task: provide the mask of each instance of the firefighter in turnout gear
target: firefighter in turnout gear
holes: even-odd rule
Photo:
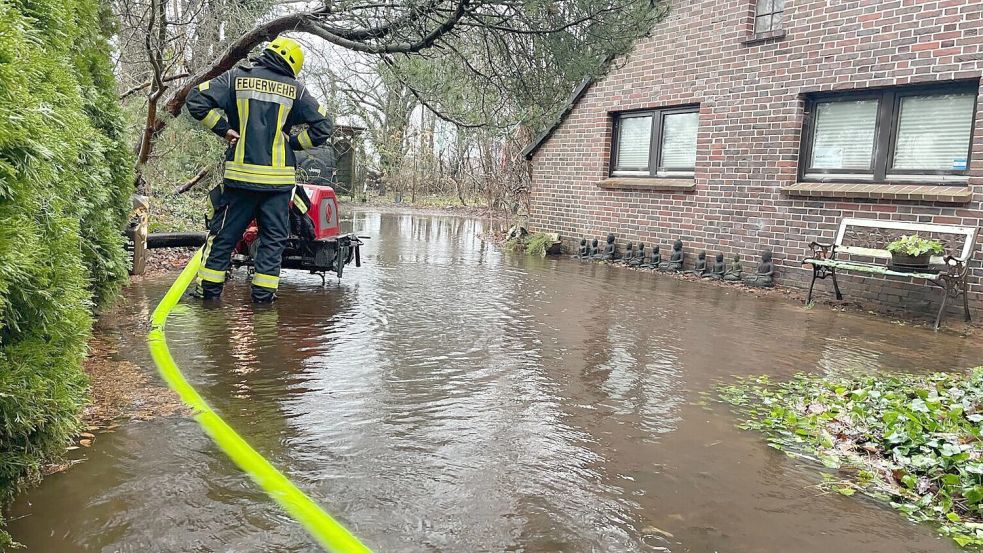
[[[255,258],[252,298],[255,303],[273,301],[278,285],[282,255],[289,233],[289,205],[295,185],[295,150],[311,149],[326,142],[333,129],[333,123],[319,103],[296,78],[302,68],[304,57],[298,42],[280,36],[269,44],[251,66],[234,68],[211,80],[201,83],[188,97],[186,106],[192,116],[228,142],[223,185],[209,196],[213,213],[208,219],[209,236],[205,244],[204,261],[198,273],[202,294],[206,299],[219,297],[231,262],[231,254],[250,222],[255,218],[259,228],[258,249]],[[288,134],[292,126],[306,124],[306,129],[293,136]]]

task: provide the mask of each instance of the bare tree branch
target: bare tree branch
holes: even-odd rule
[[[143,90],[152,84],[149,80],[141,84],[131,88],[119,95],[119,100],[124,100],[134,94]],[[176,74],[170,75],[162,79],[164,83],[184,78],[189,76],[189,73],[183,72]]]
[[[175,194],[178,195],[185,193],[198,184],[207,177],[208,177],[213,169],[212,167],[205,167],[199,171],[196,175],[187,181],[175,190]]]

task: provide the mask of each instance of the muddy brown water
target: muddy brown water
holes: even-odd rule
[[[168,340],[177,362],[214,408],[262,453],[377,552],[555,552],[658,551],[689,552],[936,552],[957,550],[928,526],[910,523],[892,509],[863,498],[820,493],[816,467],[769,449],[756,434],[736,429],[734,415],[723,405],[701,405],[703,394],[733,375],[769,374],[781,378],[798,371],[963,369],[983,359],[979,341],[894,323],[889,320],[753,297],[730,289],[564,259],[542,259],[504,253],[476,238],[485,223],[476,219],[355,212],[347,223],[370,237],[361,267],[322,287],[319,278],[294,272],[286,276],[275,308],[253,309],[243,280],[233,283],[219,308],[184,302],[169,319]],[[127,424],[74,454],[87,460],[20,497],[11,510],[10,531],[33,552],[317,552],[317,546],[207,439],[192,419],[168,418]],[[148,313],[170,283],[166,277],[128,289],[133,308]],[[119,334],[126,357],[150,367],[142,333]]]

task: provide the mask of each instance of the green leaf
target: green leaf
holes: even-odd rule
[[[929,409],[924,400],[919,398],[912,401],[909,407],[912,411],[923,413],[929,412]]]
[[[959,476],[954,474],[945,474],[941,479],[944,484],[948,486],[951,486],[959,484],[961,480]]]
[[[840,468],[841,463],[835,456],[823,454],[819,454],[819,458],[823,465],[829,468]]]
[[[912,503],[905,503],[896,505],[896,508],[908,514],[912,514],[918,511],[921,508],[917,505]]]
[[[918,454],[911,457],[911,463],[912,465],[918,468],[925,468],[933,466],[939,464],[939,461],[934,457],[927,455]]]
[[[940,453],[945,457],[951,457],[960,454],[962,451],[960,447],[949,443],[946,443],[941,446]]]
[[[983,501],[983,486],[977,485],[970,488],[963,490],[963,497],[971,504],[977,504]]]

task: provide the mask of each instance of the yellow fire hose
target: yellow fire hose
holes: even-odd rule
[[[352,534],[299,489],[252,447],[216,413],[209,406],[184,377],[171,355],[167,346],[164,329],[168,316],[196,276],[203,255],[200,249],[189,262],[167,292],[152,314],[151,330],[148,336],[149,348],[153,359],[165,381],[195,413],[194,417],[216,444],[275,501],[307,530],[310,535],[326,550],[335,553],[372,552]]]

